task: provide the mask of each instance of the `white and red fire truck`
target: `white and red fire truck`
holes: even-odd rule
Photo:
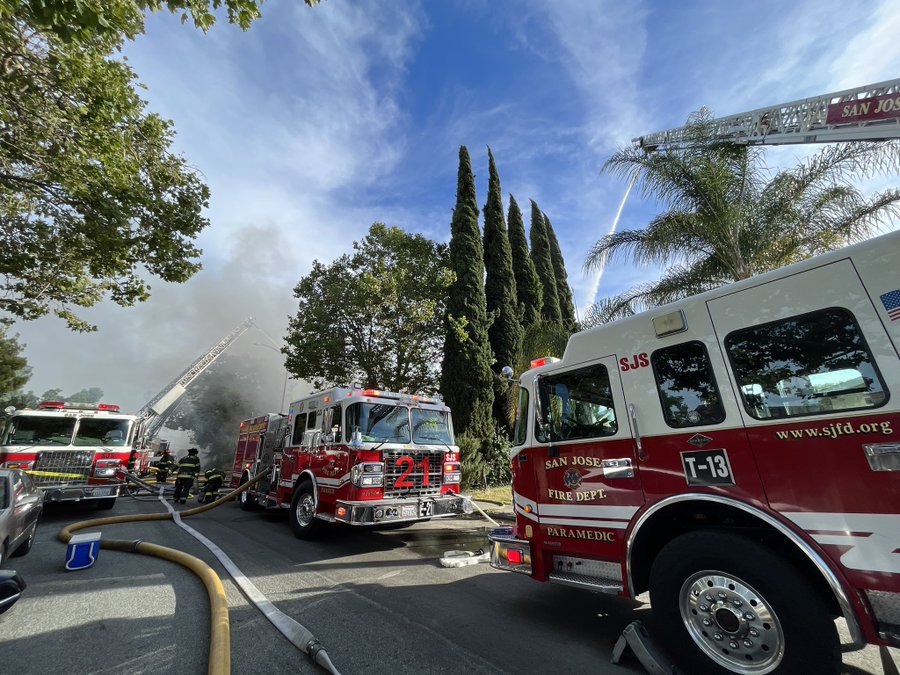
[[[834,617],[845,617],[853,646],[900,644],[900,232],[893,233],[571,336],[562,359],[541,360],[521,376],[512,460],[516,526],[492,532],[492,564],[533,578],[631,598],[648,590],[661,642],[686,673],[839,673],[841,658]]]
[[[124,473],[131,455],[136,416],[122,413],[117,405],[103,404],[96,405],[47,401],[40,403],[36,409],[23,409],[13,412],[5,430],[0,447],[0,467],[21,469],[27,472],[44,493],[46,502],[94,500],[99,508],[108,509],[113,507],[123,485]]]
[[[461,472],[458,447],[454,443],[450,409],[438,399],[369,389],[333,388],[291,403],[288,416],[268,414],[242,422],[230,483],[236,487],[265,470],[269,475],[254,488],[241,493],[239,505],[248,510],[256,506],[288,508],[291,528],[299,538],[311,538],[323,521],[362,526],[411,524],[417,521],[455,516],[470,511],[470,502],[460,495]]]

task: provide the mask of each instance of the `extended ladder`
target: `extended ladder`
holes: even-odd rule
[[[900,138],[900,78],[879,83],[863,86],[715,119],[708,123],[713,138],[738,144],[755,145],[770,145],[884,140]],[[694,144],[690,125],[670,130],[650,134],[633,139],[633,144],[649,151],[661,149],[676,149]]]

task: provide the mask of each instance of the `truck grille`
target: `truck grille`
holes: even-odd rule
[[[440,493],[442,479],[443,451],[389,449],[383,451],[385,474],[384,497],[393,497],[409,495],[435,495]],[[425,470],[427,465],[427,481]]]
[[[33,480],[38,485],[53,485],[79,483],[86,483],[91,471],[94,454],[89,451],[43,451],[38,455],[34,468]]]

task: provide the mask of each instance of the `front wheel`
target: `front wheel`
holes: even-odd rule
[[[685,672],[700,674],[783,675],[805,672],[826,675],[838,675],[841,666],[840,645],[832,613],[818,593],[795,567],[767,547],[743,537],[725,533],[695,532],[678,537],[664,547],[654,561],[650,576],[651,603],[661,642]]]
[[[318,534],[321,523],[315,516],[316,508],[315,497],[311,482],[304,482],[295,490],[291,504],[289,520],[291,528],[297,538],[304,539],[312,539]]]

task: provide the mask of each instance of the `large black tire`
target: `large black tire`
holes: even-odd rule
[[[237,496],[237,501],[240,508],[245,511],[252,511],[257,508],[257,504],[255,500],[255,496],[250,494],[250,490],[245,490]],[[243,474],[240,483],[242,485],[251,479],[248,474]]]
[[[36,534],[37,522],[36,520],[31,527],[30,531],[26,540],[21,544],[18,547],[11,555],[11,557],[16,557],[23,556],[30,552],[34,542]]]
[[[695,532],[679,536],[664,547],[654,561],[650,576],[650,596],[658,637],[680,668],[693,675],[753,674],[792,675],[798,673],[838,675],[841,669],[841,651],[833,615],[820,595],[797,568],[766,546],[730,533]]]
[[[305,481],[298,486],[294,493],[289,514],[289,522],[292,530],[297,538],[309,540],[317,537],[321,529],[322,522],[315,517],[315,497],[311,481]]]

